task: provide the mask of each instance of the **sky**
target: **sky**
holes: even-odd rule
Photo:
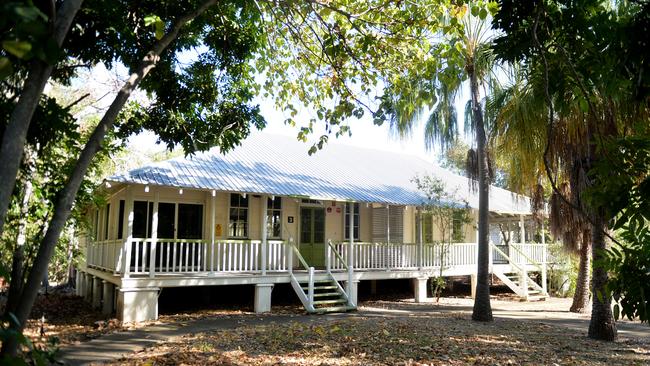
[[[401,139],[392,134],[387,123],[381,126],[374,125],[368,113],[361,119],[352,118],[348,121],[352,136],[345,135],[337,138],[332,134],[329,144],[342,144],[400,153],[417,156],[431,162],[439,161],[440,151],[426,151],[424,141],[424,123],[420,123],[413,131],[411,136]],[[121,86],[121,79],[125,79],[127,71],[122,67],[115,70],[108,70],[99,64],[77,82],[92,91],[96,101],[92,110],[85,113],[92,113],[107,107],[113,99],[114,91]],[[284,124],[286,117],[283,112],[277,110],[272,100],[259,97],[254,102],[260,106],[261,113],[267,122],[267,126],[261,133],[266,133],[296,137],[301,126],[289,126]],[[130,138],[128,142],[130,150],[143,153],[157,152],[166,149],[162,144],[156,144],[157,138],[152,132],[144,132]],[[314,132],[305,146],[305,153],[324,131],[324,124],[320,123],[314,128]],[[459,116],[463,116],[463,107],[468,97],[468,93],[461,92],[456,104]],[[299,112],[297,120],[303,115],[306,124],[312,114],[304,110]],[[145,101],[146,96],[142,93],[137,93],[131,97]],[[252,133],[260,133],[256,129]],[[462,134],[462,121],[460,126]]]

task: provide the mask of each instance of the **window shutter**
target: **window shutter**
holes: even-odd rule
[[[403,242],[404,222],[404,206],[390,206],[390,210],[385,207],[374,207],[372,213],[372,238],[373,242],[379,242],[386,243],[390,239],[390,243],[399,243]],[[387,228],[390,226],[390,238],[388,238]],[[389,210],[391,214],[387,214]]]

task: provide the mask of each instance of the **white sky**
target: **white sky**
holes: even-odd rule
[[[401,153],[418,156],[429,161],[438,161],[439,151],[426,151],[424,142],[423,123],[414,129],[412,136],[401,140],[390,133],[388,123],[381,126],[374,125],[368,113],[361,119],[354,118],[348,121],[352,132],[352,136],[342,136],[338,138],[331,134],[329,144],[343,144]],[[86,113],[93,113],[108,107],[113,98],[115,92],[121,85],[121,79],[126,78],[126,71],[121,65],[115,70],[108,70],[102,65],[98,65],[73,86],[92,90],[92,94],[96,101],[92,109]],[[299,131],[300,126],[293,127],[283,124],[286,117],[282,112],[276,110],[272,101],[260,98],[254,102],[260,104],[261,112],[267,122],[267,127],[261,132],[296,137]],[[162,151],[166,147],[156,143],[157,137],[152,132],[144,132],[129,139],[129,148],[135,151],[146,152]],[[468,93],[462,92],[456,103],[458,111],[459,121],[462,134],[462,119],[464,105],[468,97]],[[305,152],[324,131],[324,124],[321,123],[314,128],[314,132],[310,138],[310,143],[305,145]],[[146,100],[145,94],[141,92],[131,96],[140,100]],[[312,115],[304,111],[298,115]],[[260,133],[255,129],[252,133]]]

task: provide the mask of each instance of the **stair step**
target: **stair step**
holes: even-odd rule
[[[314,291],[321,290],[328,290],[337,289],[338,287],[334,285],[330,286],[314,286]],[[302,288],[303,290],[308,291],[309,287],[307,286],[303,286]]]
[[[326,300],[322,300],[314,301],[314,305],[331,304],[338,304],[345,303],[348,301],[342,298],[338,298],[340,299]]]
[[[348,306],[336,306],[334,307],[324,307],[315,309],[314,314],[337,313],[344,312],[346,312],[356,310],[356,308]]]
[[[336,296],[340,296],[342,295],[338,292],[328,292],[326,293],[316,293],[315,292],[314,297],[321,297]]]

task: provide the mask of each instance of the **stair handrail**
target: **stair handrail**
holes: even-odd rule
[[[513,244],[513,245],[509,246],[511,247],[521,254],[524,258],[525,259],[534,266],[540,269],[540,271],[543,270],[542,264],[538,262],[531,258],[523,252],[523,251]]]
[[[490,247],[494,249],[507,259],[509,261],[510,265],[518,269],[518,271],[522,272],[525,270],[521,266],[513,261],[512,260],[507,254],[497,247],[494,243],[490,243]]]
[[[535,288],[543,293],[547,293],[543,288],[534,281],[532,280],[529,281],[528,277],[528,273],[524,265],[523,267],[516,263],[512,261],[510,257],[496,246],[495,244],[491,243],[490,242],[490,246],[495,249],[509,261],[511,266],[515,267],[518,271],[522,273],[524,278],[523,278],[525,282],[524,285],[528,286],[528,282],[529,283]]]
[[[342,268],[343,268],[348,271],[348,265],[343,257],[333,244],[331,240],[328,240],[327,244],[328,248],[327,246],[328,253],[326,253],[327,268],[328,272],[330,271],[331,267],[331,259],[329,255],[328,256],[329,252],[333,252],[337,260],[342,264]]]
[[[305,270],[309,271],[310,266],[307,263],[301,254],[299,250],[295,245],[293,240],[289,240],[288,246],[289,244],[289,246],[297,257],[299,261],[304,268]]]
[[[336,285],[338,292],[342,294],[346,301],[349,301],[349,295],[334,276],[331,271],[331,258],[329,253],[333,251],[339,260],[343,263],[346,270],[348,269],[347,265],[340,254],[332,245],[332,242],[329,238],[327,242],[326,255],[326,271],[332,281]]]

